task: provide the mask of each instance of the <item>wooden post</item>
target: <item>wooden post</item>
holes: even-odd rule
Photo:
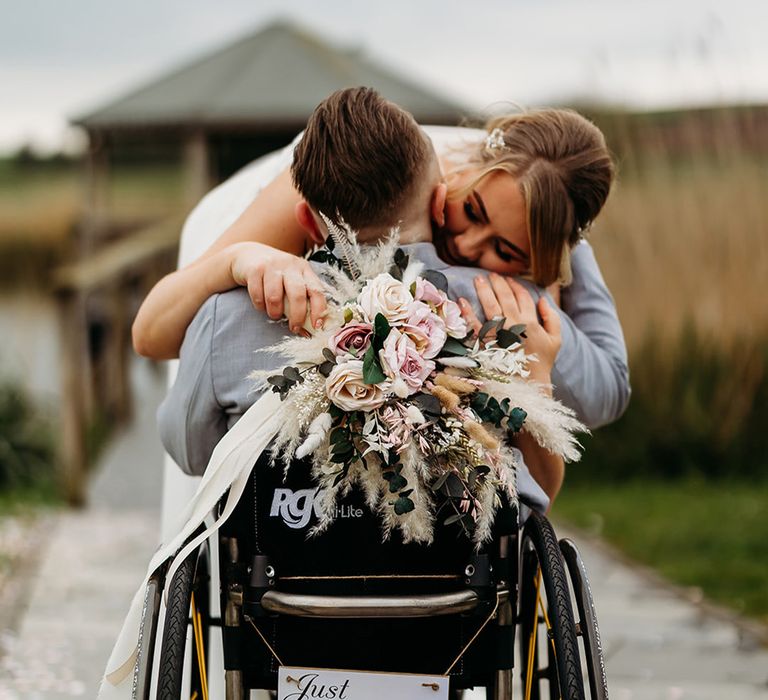
[[[86,419],[83,397],[83,371],[87,362],[87,328],[83,295],[76,290],[62,288],[57,295],[61,335],[62,385],[61,410],[60,478],[65,499],[72,506],[79,507],[85,505],[86,491],[86,467],[87,463],[85,427]]]
[[[108,142],[105,134],[91,131],[89,135],[89,143],[86,158],[86,166],[85,209],[81,231],[81,239],[80,254],[82,258],[94,250],[99,237],[105,232],[109,219],[109,195],[110,163]]]
[[[201,128],[190,132],[184,145],[185,203],[189,209],[196,204],[204,194],[208,192],[211,186],[211,181],[208,140],[205,132]]]
[[[107,315],[109,324],[105,352],[106,369],[105,376],[110,416],[117,424],[123,424],[130,419],[132,410],[130,384],[130,349],[129,326],[125,306],[127,302],[125,298],[128,288],[118,278],[106,292],[107,298]]]

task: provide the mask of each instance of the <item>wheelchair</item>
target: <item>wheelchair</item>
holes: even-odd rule
[[[380,520],[365,507],[362,494],[354,487],[339,502],[336,520],[323,534],[306,537],[315,512],[308,461],[296,462],[286,477],[264,457],[254,467],[249,484],[233,514],[213,537],[189,555],[169,582],[162,567],[149,580],[132,696],[141,700],[209,700],[208,681],[211,647],[223,648],[225,700],[244,700],[255,689],[268,690],[275,697],[280,667],[430,675],[449,686],[447,697],[460,698],[464,689],[484,686],[487,699],[506,699],[517,698],[608,699],[604,661],[596,614],[584,565],[575,545],[568,539],[559,540],[545,516],[531,511],[521,528],[520,511],[528,508],[504,501],[498,511],[492,540],[478,552],[456,524],[444,525],[437,513],[433,545],[403,544],[396,532],[382,542]],[[342,697],[327,693],[294,692],[291,697]],[[210,643],[220,629],[221,645]]]

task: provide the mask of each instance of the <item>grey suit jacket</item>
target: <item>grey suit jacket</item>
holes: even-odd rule
[[[178,374],[174,385],[158,411],[158,421],[162,441],[167,451],[186,473],[201,475],[216,444],[258,397],[246,376],[255,369],[279,369],[285,361],[275,354],[253,352],[273,345],[288,334],[285,322],[273,322],[252,306],[246,290],[241,288],[211,297],[203,305],[188,329],[181,349]],[[563,298],[563,304],[573,317],[562,314],[563,343],[552,374],[556,397],[575,410],[584,422],[593,427],[615,419],[625,408],[629,395],[626,353],[613,302],[603,282],[589,247],[582,243],[574,254],[574,275],[577,286]],[[431,243],[420,243],[403,247],[428,268],[441,270],[447,277],[452,298],[463,296],[477,305],[473,281],[480,271],[475,268],[449,267],[438,258]],[[531,285],[526,285],[537,298],[543,292]]]

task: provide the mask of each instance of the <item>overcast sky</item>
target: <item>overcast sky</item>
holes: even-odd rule
[[[73,139],[66,129],[67,117],[87,111],[168,69],[252,31],[278,17],[289,17],[340,45],[361,47],[372,57],[474,107],[485,107],[502,100],[530,106],[584,98],[648,108],[698,103],[768,101],[768,2],[761,0],[479,0],[473,2],[440,0],[189,0],[0,0],[0,152],[7,152],[28,141],[48,150]]]

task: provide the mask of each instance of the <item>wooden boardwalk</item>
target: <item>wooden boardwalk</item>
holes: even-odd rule
[[[93,698],[105,663],[131,597],[157,544],[161,474],[161,455],[154,424],[155,409],[164,389],[163,379],[148,363],[136,362],[131,376],[136,390],[136,423],[118,437],[103,459],[100,471],[90,487],[90,506],[82,512],[63,512],[46,520],[47,540],[35,572],[24,581],[26,608],[18,611],[10,629],[0,630],[0,700],[59,700],[76,697]],[[768,651],[737,626],[689,602],[597,545],[575,535],[590,573],[605,648],[611,697],[615,700],[768,700]],[[485,695],[477,690],[466,697],[481,698]]]

